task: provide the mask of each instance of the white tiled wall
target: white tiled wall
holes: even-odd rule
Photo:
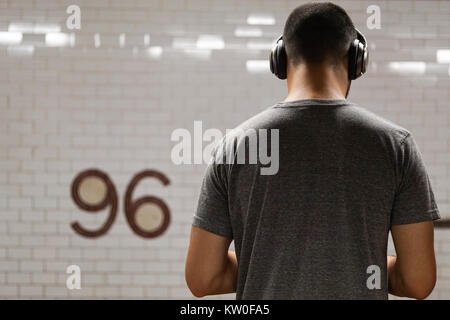
[[[270,43],[280,33],[289,12],[304,1],[272,0],[28,0],[0,0],[0,31],[7,31],[11,23],[57,24],[66,35],[72,32],[66,28],[67,6],[77,4],[81,9],[81,30],[73,30],[75,43],[61,47],[48,47],[42,34],[27,34],[19,45],[0,45],[0,298],[191,298],[184,282],[183,271],[191,217],[194,211],[204,166],[174,166],[170,158],[171,147],[170,134],[176,128],[193,129],[193,120],[202,120],[204,128],[231,128],[252,115],[284,98],[286,91],[283,83],[266,72],[248,73],[246,61],[267,59],[268,50],[248,49],[247,42]],[[351,100],[410,129],[415,135],[426,160],[442,215],[450,218],[450,86],[449,63],[436,63],[436,49],[450,49],[450,1],[349,1],[337,1],[347,9],[356,24],[366,35],[370,43],[372,64],[367,75],[352,84]],[[144,180],[133,196],[152,194],[163,198],[171,209],[172,222],[165,235],[153,240],[143,239],[133,233],[126,222],[122,207],[126,186],[136,173],[149,167],[164,172],[172,182],[165,189],[153,180]],[[86,168],[97,168],[108,174],[116,187],[119,198],[118,218],[106,236],[95,239],[82,238],[69,227],[74,220],[93,230],[105,221],[107,213],[89,214],[76,207],[70,196],[70,186],[76,175]],[[433,298],[450,298],[450,231],[436,230],[439,278]],[[235,28],[248,28],[247,15],[254,14],[271,14],[277,20],[275,25],[253,26],[262,30],[262,38],[235,37]],[[221,35],[225,44],[223,50],[204,51],[195,48],[198,35]],[[66,266],[78,264],[82,271],[82,290],[66,290]],[[381,30],[368,30],[365,23],[367,17],[366,8],[373,3],[381,8]],[[413,74],[402,74],[390,62],[423,61],[413,66]],[[124,34],[125,42],[121,48],[119,41],[120,34]],[[150,43],[144,44],[145,34],[150,34]],[[95,48],[94,34],[101,40]]]

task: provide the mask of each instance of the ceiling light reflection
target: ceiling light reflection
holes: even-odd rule
[[[40,23],[18,22],[11,22],[8,27],[8,31],[12,32],[33,33],[37,34],[54,33],[62,31],[60,25],[51,23]]]
[[[8,31],[13,32],[32,33],[34,32],[34,25],[33,23],[19,22],[11,22],[8,27]]]
[[[149,34],[145,34],[144,37],[144,44],[147,48],[150,44],[150,36]]]
[[[33,32],[34,33],[58,33],[62,30],[61,29],[60,25],[56,24],[46,23],[37,23],[34,25]]]
[[[20,45],[18,46],[8,46],[7,51],[8,55],[15,56],[32,56],[34,53],[34,46],[30,45]]]
[[[175,49],[183,49],[196,48],[196,41],[192,39],[188,38],[174,38],[172,42],[172,47]]]
[[[250,14],[247,18],[247,24],[252,25],[274,25],[276,22],[275,18],[271,15],[265,14]]]
[[[125,45],[126,39],[126,35],[123,33],[122,32],[119,36],[119,44],[120,48],[123,48]]]
[[[23,34],[20,32],[0,32],[0,44],[19,44],[22,42]]]
[[[163,52],[163,48],[159,46],[152,46],[154,47],[150,47],[147,49],[148,55],[152,58],[157,59],[161,57]]]
[[[221,50],[225,48],[225,43],[222,37],[221,36],[213,35],[200,35],[195,46],[199,49]]]
[[[252,27],[239,27],[235,29],[235,33],[234,33],[236,37],[262,37],[263,33],[261,29],[260,28]]]
[[[273,44],[272,42],[262,42],[250,41],[248,42],[247,43],[247,49],[252,50],[269,50],[272,48]]]
[[[209,60],[211,57],[212,51],[209,49],[184,49],[185,54],[186,54],[192,57],[202,60]]]
[[[390,62],[389,65],[389,69],[395,72],[397,72],[403,74],[424,74],[426,70],[426,63],[422,61],[401,61],[399,62]]]
[[[69,45],[70,41],[70,38],[68,34],[62,33],[47,33],[45,36],[45,42],[46,46],[53,47],[60,47]]]
[[[246,65],[247,72],[254,74],[255,73],[265,73],[269,71],[270,70],[269,61],[267,60],[247,60]]]
[[[97,33],[95,34],[94,35],[94,46],[95,48],[99,48],[101,45],[101,39],[99,34]]]
[[[441,50],[437,50],[436,57],[437,55],[437,62],[440,63],[450,63],[450,49],[439,49]]]

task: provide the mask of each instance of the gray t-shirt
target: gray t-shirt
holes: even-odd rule
[[[439,219],[439,215],[423,160],[410,132],[345,100],[310,99],[288,102],[280,102],[245,122],[238,128],[279,129],[279,169],[276,175],[261,175],[260,164],[210,164],[206,171],[193,225],[221,236],[233,239],[238,262],[237,299],[388,299],[388,288],[386,260],[388,236],[391,226]],[[366,284],[379,267],[380,288]]]

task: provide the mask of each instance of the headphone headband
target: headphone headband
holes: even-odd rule
[[[365,47],[367,47],[367,41],[364,35],[356,28],[355,29],[355,30],[357,34],[357,39],[364,44]]]

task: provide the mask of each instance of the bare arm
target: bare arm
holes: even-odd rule
[[[190,244],[187,257],[185,271],[185,276],[187,284],[192,293],[197,297],[202,297],[208,295],[231,293],[236,291],[237,274],[238,266],[235,252],[228,250],[232,239],[225,238],[193,226],[191,230],[191,235]]]
[[[436,265],[434,249],[434,236],[433,223],[430,221],[418,223],[392,226],[391,230],[394,243],[397,254],[397,257],[388,256],[388,265],[389,293],[396,295],[418,299],[425,299],[432,291],[436,282]]]

